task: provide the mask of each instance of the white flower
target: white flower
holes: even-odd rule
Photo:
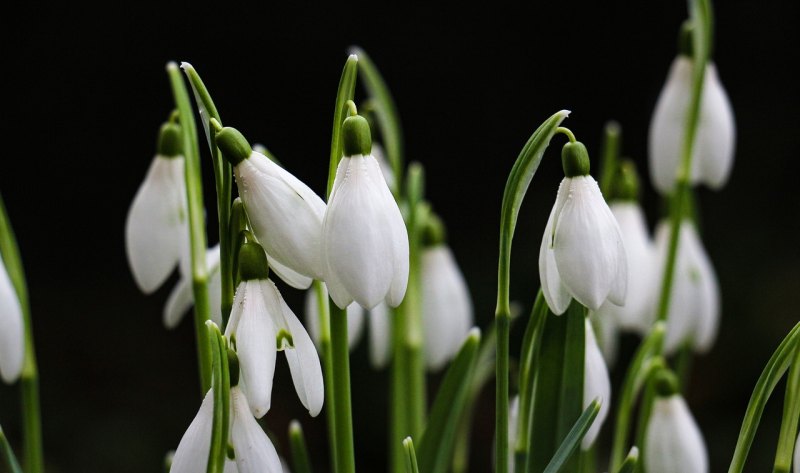
[[[321,334],[320,329],[319,310],[316,292],[313,288],[306,291],[305,310],[306,325],[315,344],[319,347]],[[360,338],[363,331],[364,321],[364,309],[356,303],[352,303],[347,307],[348,335],[348,344],[351,351],[354,348]],[[328,295],[327,288],[323,284],[323,296],[327,301]]]
[[[611,390],[609,373],[596,339],[590,321],[586,318],[585,325],[585,353],[583,409],[587,408],[595,398],[600,398],[601,402],[600,411],[582,441],[582,449],[587,450],[592,446],[609,412],[611,399]]]
[[[649,236],[644,215],[640,206],[632,201],[615,201],[608,206],[618,223],[625,251],[627,264],[627,294],[624,306],[619,306],[607,300],[597,311],[598,320],[610,318],[616,321],[620,328],[640,332],[645,332],[649,329],[654,315],[652,301],[656,295],[654,289],[656,288],[653,267],[655,263],[655,249],[652,241]]]
[[[189,236],[187,222],[187,209],[184,173],[184,157],[180,155],[172,156],[156,155],[149,168],[144,181],[139,188],[128,213],[126,224],[126,247],[128,260],[136,283],[142,292],[151,293],[160,287],[180,261],[182,274],[189,275]]]
[[[263,255],[263,250],[257,244],[247,243],[240,250],[240,268],[242,280],[237,289],[230,318],[225,335],[234,338],[240,363],[242,383],[255,416],[260,418],[269,410],[276,357],[279,350],[285,353],[298,397],[313,417],[320,412],[324,397],[322,372],[319,357],[311,339],[303,326],[285,302],[273,282],[259,271],[265,271],[266,263],[259,262],[257,254]],[[243,257],[243,252],[248,252],[252,262]]]
[[[658,397],[653,406],[652,414],[647,428],[645,441],[646,453],[644,459],[647,473],[707,473],[709,468],[706,447],[701,433],[683,398],[678,393],[665,398]]]
[[[192,280],[190,275],[182,274],[169,296],[163,310],[163,323],[167,329],[173,329],[179,324],[185,314],[194,303],[193,295]],[[208,297],[212,320],[218,325],[222,326],[221,315],[221,286],[220,263],[220,249],[217,245],[206,252],[206,265],[208,272]]]
[[[559,187],[557,198],[546,225],[539,254],[539,270],[543,294],[551,310],[558,315],[566,311],[573,297],[582,304],[592,310],[596,310],[607,300],[622,306],[625,302],[627,278],[627,263],[619,227],[603,198],[596,181],[588,174],[573,177],[565,177]]]
[[[24,327],[21,307],[18,298],[3,261],[0,256],[0,375],[5,382],[9,384],[15,381],[20,376],[24,360]]]
[[[686,340],[691,338],[694,349],[702,353],[709,350],[715,341],[718,329],[720,314],[720,294],[716,275],[693,223],[686,219],[681,225],[671,293],[664,346],[665,353],[671,354]],[[660,284],[667,256],[670,236],[670,223],[665,221],[658,225],[656,233],[656,245],[659,263],[657,267]]]
[[[450,249],[443,243],[422,250],[421,259],[422,315],[424,329],[424,350],[428,369],[438,370],[457,353],[468,334],[473,322],[473,310],[466,281],[461,273]]]
[[[375,158],[369,154],[369,129],[363,117],[348,117],[343,124],[343,140],[345,144],[345,156],[339,164],[322,228],[324,271],[324,278],[334,302],[342,309],[354,301],[370,310],[384,300],[392,307],[398,306],[404,297],[408,279],[409,255],[407,231],[400,211],[385,181]],[[354,148],[352,135],[360,139],[366,133],[366,145],[360,148]]]
[[[589,317],[597,336],[597,341],[607,366],[610,367],[614,365],[617,357],[619,345],[619,325],[616,319],[602,315],[598,312],[591,311]]]
[[[649,157],[651,177],[655,187],[662,193],[670,193],[674,187],[684,144],[688,109],[691,98],[693,67],[692,59],[680,54],[673,62],[666,82],[662,90],[653,115],[649,135]],[[691,184],[704,183],[715,189],[721,188],[726,183],[732,167],[735,144],[735,126],[732,108],[713,63],[709,63],[705,71],[698,126],[693,151],[691,173]]]
[[[392,356],[392,321],[390,315],[390,310],[384,301],[382,302],[369,311],[369,318],[368,327],[370,342],[370,359],[372,366],[376,369],[380,369],[385,368]]]
[[[280,460],[271,442],[251,414],[247,398],[238,385],[230,389],[231,403],[231,420],[230,441],[236,457],[235,463],[226,460],[225,471],[244,473],[283,473]],[[206,473],[211,441],[213,418],[213,390],[209,390],[205,397],[197,414],[182,438],[173,458],[170,473]]]

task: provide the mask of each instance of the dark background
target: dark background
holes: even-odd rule
[[[392,89],[405,128],[407,157],[425,163],[428,179],[427,195],[449,227],[450,242],[470,284],[479,324],[485,328],[493,315],[500,201],[508,170],[531,132],[547,117],[563,107],[574,112],[565,124],[596,154],[605,120],[614,118],[624,126],[623,150],[646,171],[646,136],[652,109],[675,51],[676,33],[687,11],[684,2],[611,1],[590,7],[576,2],[536,2],[526,9],[387,6],[257,9],[223,5],[203,10],[186,1],[172,7],[122,4],[85,11],[33,7],[28,11],[4,12],[0,22],[3,57],[3,151],[0,186],[20,244],[30,289],[40,370],[45,448],[50,472],[158,472],[165,452],[175,447],[199,405],[192,327],[186,322],[170,333],[161,326],[161,310],[173,280],[151,297],[138,293],[124,259],[123,227],[127,209],[153,155],[157,129],[173,107],[164,67],[168,60],[190,60],[207,83],[224,120],[270,148],[288,169],[321,194],[325,181],[334,95],[349,44],[359,44],[371,54]],[[750,391],[773,349],[799,317],[800,257],[798,250],[798,96],[796,76],[788,70],[798,59],[797,2],[718,1],[715,60],[737,114],[737,155],[731,180],[721,192],[699,191],[704,237],[723,289],[723,325],[713,353],[696,359],[688,398],[709,445],[713,472],[727,468]],[[557,137],[536,177],[521,214],[514,249],[511,296],[529,308],[538,285],[537,255],[541,234],[561,176]],[[352,356],[356,447],[360,471],[384,471],[388,376],[370,370],[364,344]],[[286,457],[286,427],[292,417],[306,425],[317,468],[327,468],[324,416],[311,420],[297,399],[282,356],[276,376],[276,401],[265,420]],[[481,401],[474,431],[473,472],[490,471],[493,436],[493,389],[488,387]],[[750,471],[768,471],[774,454],[784,384],[780,384],[751,453]],[[20,441],[17,389],[0,385],[0,422],[15,445]],[[652,225],[658,216],[658,198],[648,186],[644,199]],[[213,178],[204,153],[205,190],[209,209],[213,209]],[[288,304],[301,313],[301,293],[286,288]],[[637,344],[632,336],[623,340],[623,360]],[[212,214],[210,241],[217,241]],[[601,441],[608,444],[610,420]]]

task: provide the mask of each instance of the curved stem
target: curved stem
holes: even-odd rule
[[[320,337],[320,343],[323,359],[323,366],[325,373],[325,381],[324,385],[325,393],[329,443],[329,447],[331,456],[331,465],[335,468],[336,462],[336,455],[338,450],[336,444],[336,425],[334,405],[334,380],[335,375],[331,339],[330,310],[329,300],[325,294],[323,282],[315,280],[313,284],[319,315]]]

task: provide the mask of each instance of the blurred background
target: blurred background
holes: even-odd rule
[[[167,450],[174,449],[200,405],[192,326],[186,321],[174,332],[163,329],[162,307],[176,278],[150,297],[139,293],[128,270],[122,235],[127,210],[154,154],[157,129],[174,107],[164,67],[168,60],[191,61],[206,82],[226,124],[238,127],[250,140],[263,142],[291,172],[321,194],[325,184],[334,98],[347,47],[357,43],[369,52],[391,88],[405,129],[407,159],[425,164],[428,197],[449,228],[451,245],[471,288],[478,325],[487,327],[494,313],[499,212],[504,183],[518,152],[536,127],[558,109],[573,110],[566,124],[597,156],[605,121],[615,118],[623,128],[622,151],[636,161],[646,183],[644,202],[651,225],[659,218],[660,204],[646,177],[647,130],[654,104],[675,53],[678,29],[687,12],[684,2],[611,1],[588,5],[568,1],[535,3],[524,9],[387,6],[250,8],[221,4],[207,10],[189,2],[153,7],[135,3],[94,8],[26,6],[0,17],[3,58],[3,134],[6,147],[0,168],[0,188],[17,235],[27,273],[40,371],[46,457],[50,472],[158,472]],[[706,438],[714,471],[726,470],[753,385],[774,348],[799,318],[800,278],[798,170],[800,93],[789,67],[798,61],[798,2],[717,1],[714,58],[735,110],[738,135],[735,167],[728,185],[719,192],[699,190],[703,238],[720,280],[723,297],[722,328],[712,353],[695,359],[688,399]],[[561,177],[559,154],[562,138],[554,139],[522,209],[514,243],[511,296],[528,312],[538,286],[537,258],[541,235]],[[351,354],[356,451],[360,471],[385,471],[388,374],[370,369],[365,343]],[[273,407],[264,419],[282,455],[287,456],[286,429],[292,417],[302,420],[318,470],[328,468],[324,415],[312,420],[297,399],[283,357],[279,357]],[[471,471],[491,471],[494,414],[493,385],[489,383],[476,411]],[[749,460],[750,471],[768,471],[773,458],[783,395],[782,382],[768,407]],[[0,422],[16,447],[21,439],[17,388],[0,385]],[[207,209],[213,209],[213,178],[206,149],[202,149]],[[291,308],[302,314],[302,293],[281,286]],[[625,336],[619,361],[626,362],[639,340]],[[518,352],[523,323],[512,332],[512,354]],[[217,242],[215,216],[209,211],[209,242]],[[601,453],[610,442],[610,421],[601,433]],[[623,364],[618,362],[611,375],[618,386]],[[441,376],[434,374],[428,387],[434,389]]]

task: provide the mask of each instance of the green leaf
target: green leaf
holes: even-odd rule
[[[10,473],[23,473],[14,453],[6,438],[1,426],[0,427],[0,461],[1,459],[0,465],[5,465],[5,469]]]
[[[417,457],[419,461],[420,471],[427,473],[446,473],[450,464],[458,425],[470,389],[472,373],[475,363],[480,343],[480,331],[475,327],[470,333],[459,352],[447,371],[433,404],[426,429],[420,441]]]
[[[798,421],[800,418],[800,341],[795,346],[793,359],[786,386],[783,415],[777,450],[774,465],[774,472],[789,472],[792,462],[792,455],[794,451],[798,428]]]
[[[406,456],[406,469],[407,473],[419,473],[419,469],[415,451],[412,438],[408,437],[403,441],[403,445]]]
[[[289,426],[289,439],[294,471],[296,473],[312,473],[311,463],[306,444],[301,424],[296,420],[292,420]]]
[[[329,196],[332,190],[334,180],[339,163],[342,158],[342,148],[341,131],[342,123],[347,116],[348,111],[347,102],[353,100],[358,69],[358,58],[354,55],[350,55],[347,60],[344,67],[338,88],[334,114],[328,179],[326,196]]]
[[[571,463],[570,459],[578,448],[582,440],[591,426],[600,409],[600,401],[598,397],[585,409],[571,428],[568,433],[544,471],[544,473],[557,473],[561,471],[577,471],[568,468],[568,464]]]
[[[210,351],[212,355],[212,379],[214,406],[212,424],[212,433],[207,466],[207,473],[223,473],[228,443],[230,420],[230,378],[228,365],[227,346],[225,339],[221,333],[219,327],[212,321],[207,321],[206,325]]]
[[[789,333],[773,354],[759,378],[749,401],[734,453],[729,469],[729,473],[742,473],[745,463],[762,415],[767,402],[772,392],[790,365],[796,347],[800,341],[800,323],[798,323]]]
[[[639,453],[638,448],[634,446],[630,450],[628,455],[623,463],[617,473],[634,473],[638,465],[639,459]]]

